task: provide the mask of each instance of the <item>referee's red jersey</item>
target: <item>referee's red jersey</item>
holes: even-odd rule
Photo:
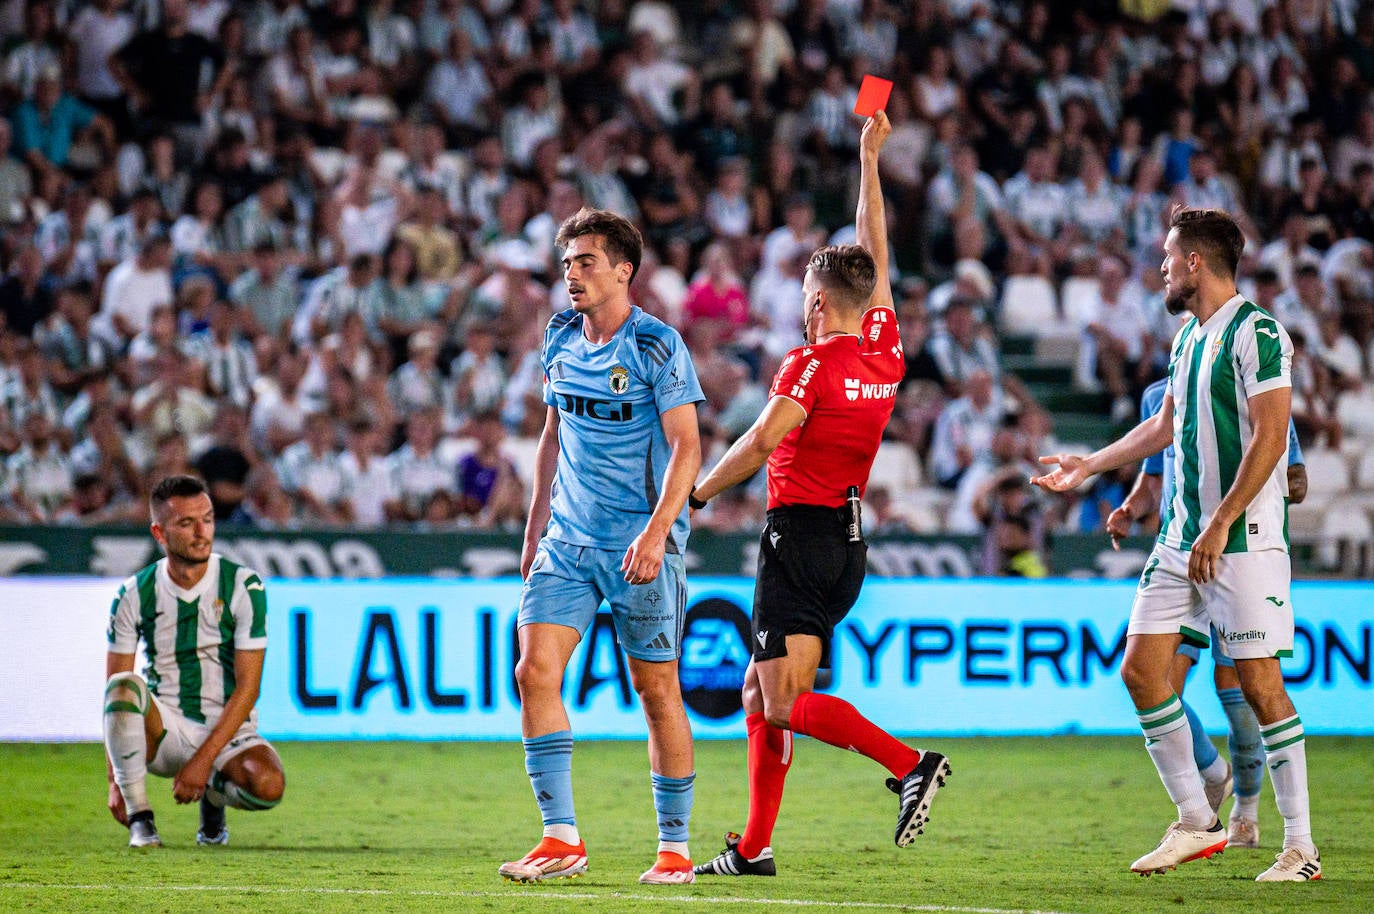
[[[848,486],[857,485],[864,490],[906,367],[895,313],[890,307],[876,307],[864,313],[861,336],[846,335],[791,350],[783,360],[769,395],[787,397],[802,406],[808,417],[784,438],[767,460],[768,509],[789,505],[843,506]]]

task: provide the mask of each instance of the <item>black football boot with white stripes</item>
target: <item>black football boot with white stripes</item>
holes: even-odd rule
[[[898,847],[906,847],[922,832],[929,819],[930,806],[937,792],[952,773],[947,759],[941,754],[936,752],[923,752],[916,767],[901,779],[887,778],[887,787],[899,796],[899,812],[894,841]]]
[[[757,857],[751,860],[744,857],[737,849],[741,837],[738,833],[728,832],[725,837],[726,847],[719,855],[704,863],[696,865],[693,869],[694,875],[753,876],[776,876],[776,867],[771,848],[766,846]]]

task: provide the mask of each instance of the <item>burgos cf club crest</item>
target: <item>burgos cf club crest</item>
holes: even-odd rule
[[[608,380],[610,389],[614,394],[621,395],[625,394],[629,388],[629,372],[624,366],[615,366],[610,371]]]

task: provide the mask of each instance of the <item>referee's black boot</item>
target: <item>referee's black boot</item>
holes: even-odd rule
[[[738,833],[727,832],[725,837],[726,847],[719,855],[704,863],[696,865],[693,869],[694,875],[757,876],[776,876],[776,867],[771,848],[766,846],[759,855],[752,860],[746,858],[736,849],[741,838]]]
[[[900,847],[908,846],[916,836],[922,833],[929,819],[930,806],[937,792],[944,784],[951,771],[948,761],[942,754],[935,752],[923,752],[915,768],[901,779],[887,778],[887,787],[899,796],[899,814],[895,834],[895,844]]]

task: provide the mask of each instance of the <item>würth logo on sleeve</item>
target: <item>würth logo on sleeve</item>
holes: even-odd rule
[[[797,383],[793,386],[790,394],[794,399],[804,397],[805,390],[821,363],[819,359],[811,358],[798,379]]]

